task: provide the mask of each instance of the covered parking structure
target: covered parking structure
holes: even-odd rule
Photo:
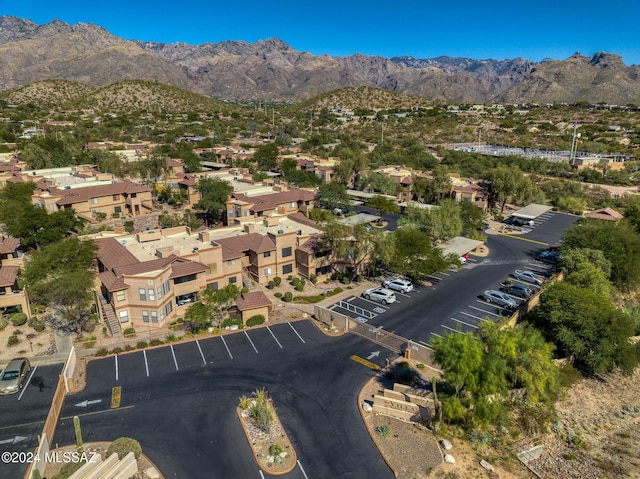
[[[451,239],[437,246],[442,250],[444,256],[446,257],[452,254],[457,256],[461,256],[468,253],[472,251],[484,243],[478,240],[474,240],[469,238],[459,236]]]
[[[534,220],[543,214],[551,210],[552,210],[552,206],[532,203],[525,207],[518,210],[510,215],[511,217],[526,221]]]

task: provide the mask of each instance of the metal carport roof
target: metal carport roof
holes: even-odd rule
[[[552,207],[547,205],[537,204],[533,203],[511,214],[511,216],[524,219],[530,219],[532,220],[545,213],[552,209]]]

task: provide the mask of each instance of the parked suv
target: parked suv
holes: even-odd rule
[[[506,294],[500,291],[496,290],[488,290],[483,293],[483,298],[485,301],[509,308],[516,308],[516,302]]]
[[[383,288],[372,288],[364,291],[362,294],[363,297],[368,300],[372,300],[384,304],[392,303],[396,301],[396,297],[393,291]]]
[[[529,298],[533,292],[529,288],[524,285],[516,283],[510,283],[512,284],[507,283],[501,288],[503,292],[524,298]]]
[[[30,364],[29,359],[22,357],[11,360],[0,375],[0,394],[12,394],[18,392],[22,387],[30,368]]]
[[[383,283],[383,287],[400,292],[407,293],[414,289],[413,285],[411,281],[400,278],[394,278],[396,279],[386,280]]]

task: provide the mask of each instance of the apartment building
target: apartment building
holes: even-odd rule
[[[7,311],[18,307],[30,318],[30,309],[28,299],[25,292],[18,287],[18,274],[20,269],[24,267],[24,257],[20,247],[19,239],[15,238],[0,236],[0,307]]]
[[[254,218],[253,222],[195,232],[186,227],[152,230],[126,235],[103,232],[93,236],[99,246],[98,260],[101,302],[104,319],[113,318],[117,328],[133,321],[152,327],[159,326],[183,316],[188,305],[197,299],[197,293],[208,286],[216,290],[235,283],[241,288],[248,280],[264,285],[277,276],[284,277],[306,273],[316,264],[298,250],[320,231],[312,221],[293,215],[289,217]]]
[[[313,191],[302,189],[283,190],[286,186],[280,185],[275,187],[276,191],[268,194],[249,196],[239,193],[233,193],[231,198],[227,202],[227,221],[231,224],[236,218],[269,216],[274,214],[281,215],[287,215],[299,212],[305,212],[314,206],[316,195]],[[283,189],[281,192],[276,189]]]

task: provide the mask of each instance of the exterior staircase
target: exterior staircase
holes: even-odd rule
[[[104,296],[100,295],[99,299],[101,314],[102,318],[106,324],[112,336],[120,336],[122,333],[119,320],[116,316],[112,305],[108,302]]]
[[[253,291],[255,288],[252,280],[246,268],[242,268],[242,275],[243,287],[247,288],[249,291]]]

